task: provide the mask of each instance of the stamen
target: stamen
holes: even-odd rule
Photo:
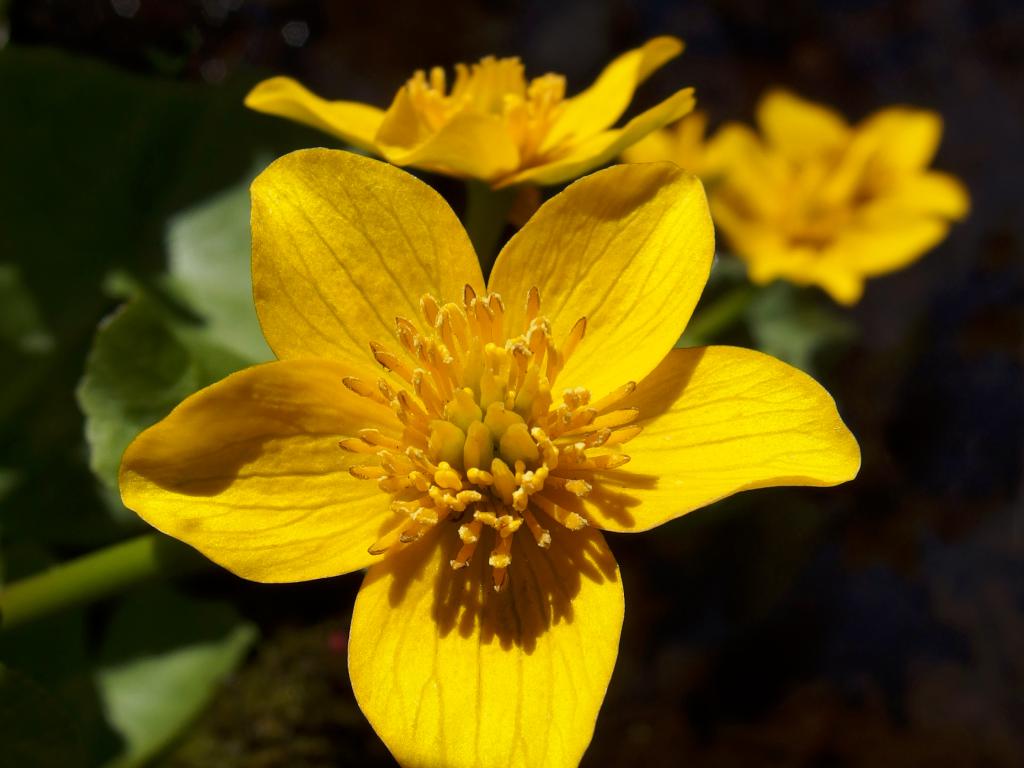
[[[395,375],[372,383],[350,376],[342,380],[350,391],[391,408],[403,428],[400,436],[369,427],[340,440],[339,447],[370,460],[348,470],[353,477],[372,481],[392,497],[391,510],[402,519],[369,548],[374,555],[418,542],[428,530],[456,531],[462,544],[449,564],[455,569],[466,567],[475,553],[484,525],[493,530],[494,542],[488,558],[496,591],[508,584],[513,539],[524,525],[530,532],[526,545],[549,548],[553,537],[545,522],[550,519],[567,531],[578,531],[589,523],[583,515],[562,505],[593,492],[593,474],[615,470],[630,459],[619,447],[640,433],[637,407],[610,409],[636,389],[632,381],[593,403],[586,387],[559,387],[560,403],[553,403],[552,384],[586,333],[587,319],[578,319],[561,345],[554,343],[550,322],[540,314],[540,292],[534,287],[526,294],[526,327],[507,330],[504,301],[496,294],[478,295],[471,285],[464,286],[460,303],[442,303],[427,294],[420,301],[426,332],[404,317],[396,317],[397,353],[374,341],[369,346],[375,361]],[[433,72],[418,79],[419,98],[434,99],[445,81]],[[469,88],[474,74],[463,72],[452,89]]]

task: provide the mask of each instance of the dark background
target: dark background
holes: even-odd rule
[[[44,525],[57,552],[70,557],[113,535],[86,465],[73,389],[97,322],[116,305],[101,289],[102,276],[115,266],[151,275],[163,269],[162,226],[168,215],[238,179],[255,160],[304,146],[332,144],[330,138],[241,108],[245,90],[266,75],[288,73],[323,95],[385,105],[412,69],[494,55],[521,55],[530,74],[565,72],[573,93],[589,82],[611,56],[665,32],[685,38],[687,50],[640,91],[641,108],[683,85],[693,85],[712,122],[750,118],[759,93],[779,83],[857,119],[882,106],[902,102],[941,111],[947,128],[936,166],[963,178],[972,195],[973,211],[942,245],[906,271],[872,281],[862,302],[848,313],[860,334],[817,370],[862,446],[865,464],[858,480],[839,488],[761,490],[692,514],[649,534],[609,536],[624,576],[628,604],[621,653],[584,765],[713,766],[1024,766],[1024,193],[1024,4],[1007,0],[886,3],[863,0],[758,3],[576,2],[415,3],[102,0],[54,1],[9,2],[0,53],[0,259],[17,262],[51,325],[60,355],[47,371],[19,389],[22,370],[7,370],[3,393],[17,392],[4,417],[0,460],[28,474],[10,503],[33,512],[5,525],[5,535],[27,537]],[[344,666],[345,631],[359,577],[284,587],[250,585],[222,573],[192,577],[188,589],[233,600],[262,628],[264,640],[208,713],[165,759],[169,766],[389,765],[391,760],[353,703]],[[432,179],[459,206],[459,185]]]

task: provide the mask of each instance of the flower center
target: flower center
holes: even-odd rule
[[[554,344],[549,321],[540,315],[539,291],[531,288],[526,301],[526,328],[516,336],[506,331],[504,303],[496,292],[480,298],[466,285],[462,304],[443,304],[427,294],[420,301],[429,332],[421,333],[407,318],[396,318],[400,355],[373,341],[370,347],[378,363],[405,383],[398,388],[382,377],[374,385],[349,376],[343,382],[351,391],[392,407],[405,428],[399,440],[369,428],[339,442],[343,449],[373,458],[349,471],[357,478],[376,480],[380,489],[392,495],[391,508],[399,517],[394,528],[368,550],[375,555],[412,543],[444,520],[456,524],[462,546],[450,564],[455,570],[467,566],[486,535],[492,540],[489,558],[495,589],[505,585],[514,536],[523,526],[539,547],[548,548],[555,526],[572,531],[589,524],[578,501],[592,491],[594,475],[620,467],[629,460],[621,446],[640,432],[637,408],[613,408],[636,387],[631,381],[596,402],[585,388],[565,388],[556,403],[551,387],[586,331],[586,318],[578,320],[561,344]]]
[[[497,116],[503,119],[509,132],[519,149],[521,165],[526,166],[536,162],[553,148],[544,146],[544,140],[564,108],[565,80],[562,75],[548,74],[526,81],[523,65],[518,58],[503,58],[485,57],[478,63],[470,65],[460,64],[455,65],[455,81],[448,91],[445,70],[440,67],[433,67],[428,74],[421,69],[405,84],[410,101],[422,122],[430,132],[437,132],[458,113],[473,112]]]

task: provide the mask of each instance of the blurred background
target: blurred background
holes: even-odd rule
[[[713,124],[750,119],[763,89],[779,83],[857,119],[882,106],[903,102],[939,111],[947,129],[935,166],[965,180],[973,210],[944,243],[909,269],[870,282],[864,299],[852,310],[838,310],[818,293],[800,325],[737,327],[727,340],[766,347],[810,370],[826,385],[862,446],[865,464],[858,480],[839,488],[762,490],[698,511],[646,535],[609,537],[624,574],[628,605],[621,652],[584,766],[1024,766],[1024,151],[1024,4],[1011,0],[670,3],[657,0],[345,3],[239,0],[0,0],[0,515],[0,566],[6,581],[145,531],[113,491],[118,455],[126,440],[194,389],[268,353],[252,324],[247,281],[247,181],[273,158],[295,148],[334,145],[328,136],[242,108],[243,95],[264,76],[290,74],[321,95],[385,105],[415,68],[498,55],[521,55],[529,73],[564,72],[573,93],[586,85],[612,56],[661,33],[684,37],[688,50],[643,86],[635,106],[647,107],[682,85],[693,85]],[[288,586],[257,585],[191,562],[184,576],[0,635],[0,766],[393,766],[393,762],[354,704],[345,666],[346,634],[359,576]],[[460,209],[459,183],[429,178]]]

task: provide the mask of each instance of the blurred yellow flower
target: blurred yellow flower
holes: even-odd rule
[[[726,156],[722,153],[722,141],[705,141],[707,115],[699,110],[685,116],[673,125],[653,131],[622,153],[622,161],[629,163],[671,161],[688,172],[696,175],[706,182],[717,177],[721,173]]]
[[[942,119],[935,112],[905,107],[887,107],[852,127],[837,112],[778,89],[765,95],[756,110],[761,137],[742,125],[726,125],[716,137],[720,178],[711,188],[711,208],[715,222],[735,252],[747,262],[751,280],[763,284],[780,277],[799,284],[818,284],[840,303],[853,304],[861,297],[865,279],[907,266],[945,238],[952,221],[965,217],[970,203],[966,190],[954,176],[927,169],[937,149],[942,131]]]
[[[472,66],[458,64],[450,87],[442,67],[417,72],[399,90],[387,111],[357,102],[323,100],[290,78],[276,77],[258,84],[245,99],[250,108],[312,125],[399,166],[413,166],[452,176],[482,180],[497,188],[527,182],[542,185],[562,183],[614,159],[621,151],[651,131],[677,119],[694,108],[693,88],[685,88],[618,128],[611,128],[628,108],[636,88],[656,70],[683,51],[683,43],[676,38],[663,35],[614,59],[589,88],[574,97],[565,97],[565,77],[550,73],[527,81],[520,59],[487,57]]]
[[[812,378],[761,353],[730,347],[673,349],[709,275],[714,236],[701,184],[669,163],[615,166],[582,179],[545,203],[501,251],[487,287],[467,236],[443,198],[417,179],[385,163],[341,151],[305,150],[279,159],[252,184],[254,296],[263,331],[279,360],[241,371],[193,395],[134,441],[124,455],[120,479],[123,502],[160,530],[189,543],[242,577],[271,583],[315,579],[368,568],[352,617],[348,666],[359,705],[400,764],[423,766],[576,766],[588,744],[617,654],[624,609],[620,575],[602,531],[644,531],[737,491],[776,485],[834,485],[856,476],[860,451],[829,396]]]

